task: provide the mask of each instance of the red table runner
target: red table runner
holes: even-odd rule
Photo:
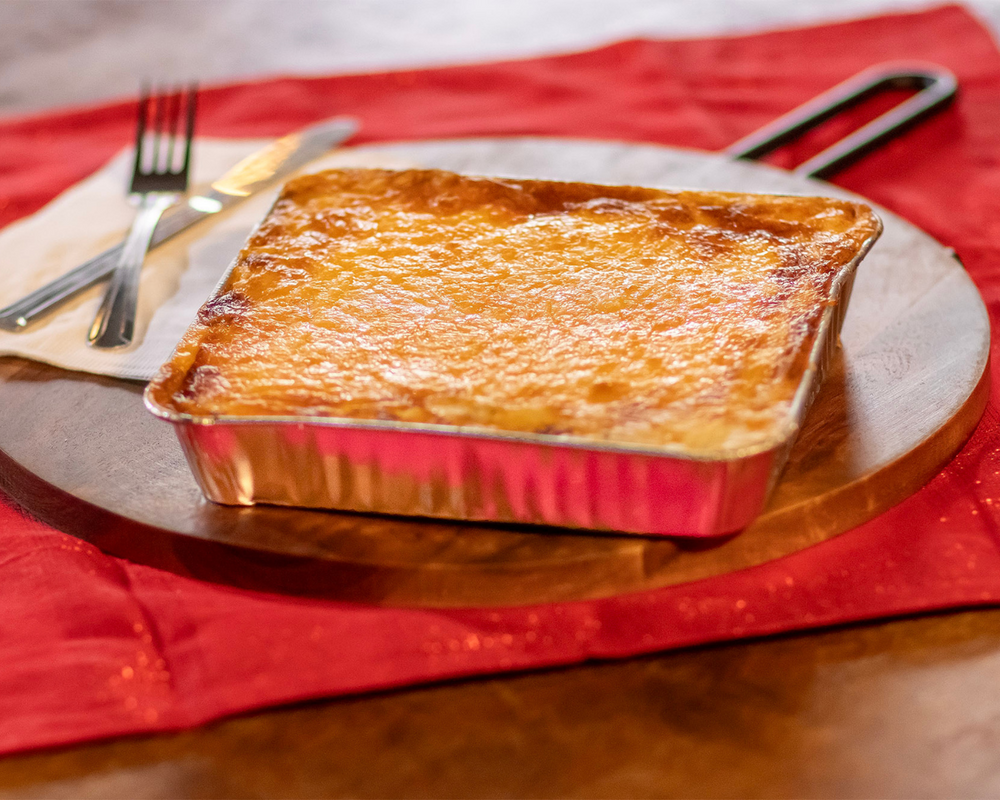
[[[687,645],[915,612],[1000,601],[1000,528],[993,498],[1000,498],[1000,423],[993,399],[982,422],[959,456],[915,496],[858,529],[784,559],[720,578],[610,599],[507,609],[387,609],[253,593],[199,582],[110,557],[23,514],[0,494],[0,753],[126,733],[181,728],[234,712],[267,705],[455,677],[623,656]],[[276,135],[339,112],[357,115],[364,124],[358,142],[478,135],[527,134],[581,136],[719,149],[864,68],[891,59],[921,59],[949,67],[959,76],[962,91],[955,106],[839,175],[836,182],[899,213],[958,251],[997,321],[1000,261],[1000,53],[984,28],[958,6],[755,36],[671,42],[636,40],[572,55],[484,65],[328,78],[290,78],[207,89],[201,102],[200,131],[215,136]],[[133,105],[124,103],[0,122],[0,225],[32,212],[104,163],[132,138]]]

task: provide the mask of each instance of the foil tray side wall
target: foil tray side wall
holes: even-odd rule
[[[210,500],[227,505],[271,504],[452,519],[548,525],[655,535],[715,536],[740,530],[759,514],[779,465],[779,448],[728,461],[700,461],[653,454],[563,446],[520,440],[451,434],[281,422],[222,422],[210,425],[174,425],[200,487]]]

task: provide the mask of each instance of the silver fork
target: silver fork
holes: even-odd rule
[[[162,213],[177,201],[187,189],[197,98],[195,85],[153,95],[144,87],[139,100],[134,164],[129,193],[138,199],[138,211],[126,238],[120,258],[111,278],[107,292],[88,334],[88,343],[99,348],[117,348],[126,346],[133,342],[140,273],[155,228]],[[185,122],[181,130],[182,114]]]

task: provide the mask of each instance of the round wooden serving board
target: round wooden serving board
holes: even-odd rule
[[[202,499],[171,428],[144,411],[140,384],[75,373],[14,358],[0,359],[0,486],[38,517],[111,553],[197,577],[248,587],[384,604],[465,605],[520,604],[604,596],[681,583],[749,567],[805,548],[866,521],[916,491],[955,453],[979,421],[988,395],[989,322],[978,292],[951,253],[909,224],[879,208],[886,230],[859,270],[842,337],[842,349],[809,414],[782,479],[762,517],[740,534],[723,540],[693,542],[518,527],[452,523],[269,507],[235,508],[216,506]],[[674,187],[848,196],[841,189],[754,164],[734,162],[712,155],[653,146],[543,139],[504,139],[414,143],[359,149],[351,154],[475,173]]]

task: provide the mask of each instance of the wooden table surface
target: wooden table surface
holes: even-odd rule
[[[177,734],[122,739],[0,759],[0,797],[531,797],[614,796],[979,797],[1000,795],[1000,609],[951,613],[680,651],[649,657],[513,676],[464,681],[248,714]],[[133,93],[137,75],[174,75],[211,81],[288,71],[324,72],[475,60],[511,54],[574,49],[629,35],[678,36],[810,22],[816,16],[860,14],[922,4],[905,0],[852,0],[832,11],[826,0],[801,0],[786,4],[706,0],[696,3],[641,0],[588,6],[587,13],[565,14],[567,3],[513,0],[499,5],[437,1],[418,4],[388,2],[320,4],[306,0],[121,3],[86,0],[6,0],[0,7],[0,114],[21,113]],[[1000,21],[1000,4],[975,0],[979,13]],[[383,23],[394,19],[399,27],[383,34]],[[477,13],[491,24],[475,25]]]
[[[475,680],[305,705],[239,717],[178,734],[126,739],[0,759],[0,797],[88,798],[259,797],[986,797],[1000,794],[1000,610],[978,610],[682,651],[657,656],[493,679]]]

